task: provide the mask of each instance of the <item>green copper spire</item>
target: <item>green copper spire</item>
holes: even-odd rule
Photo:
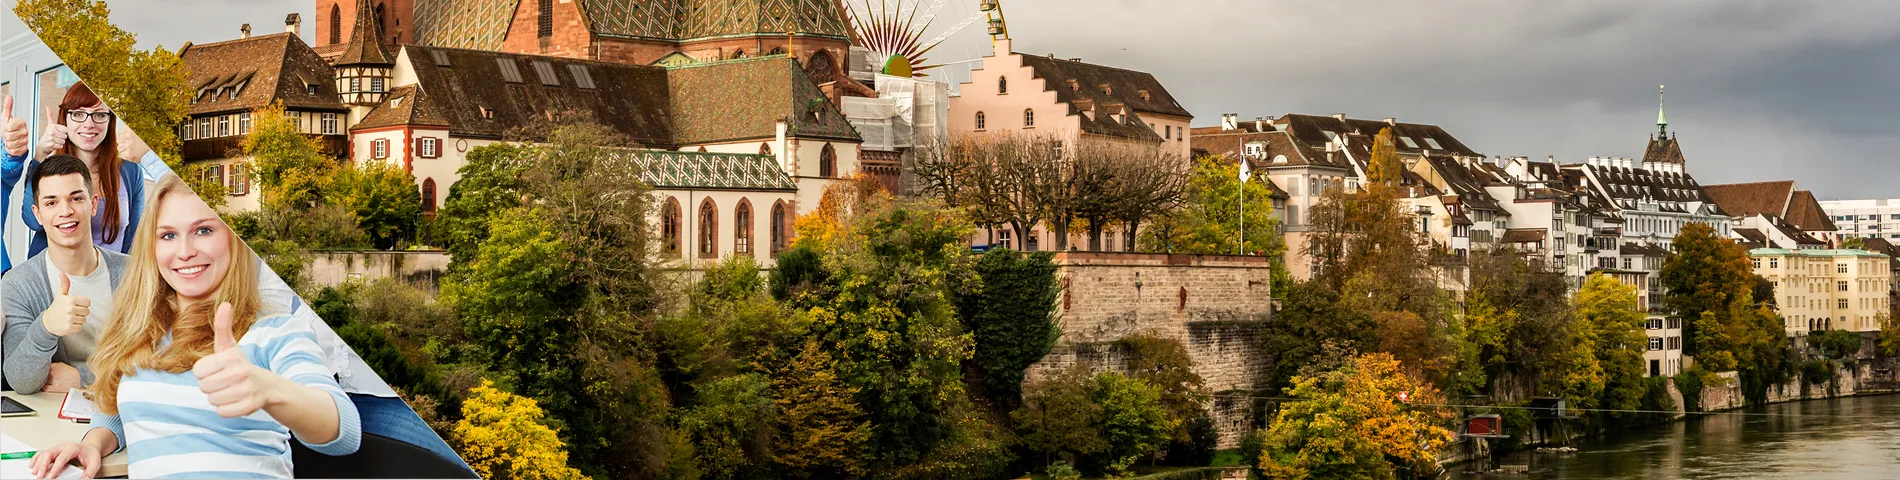
[[[1657,122],[1660,136],[1665,137],[1668,135],[1666,129],[1667,123],[1663,99],[1663,86],[1659,84],[1659,108]]]

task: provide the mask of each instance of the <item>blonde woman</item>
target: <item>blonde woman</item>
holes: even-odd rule
[[[123,448],[127,451],[130,477],[139,478],[181,477],[190,478],[292,477],[290,441],[293,436],[316,452],[331,455],[354,454],[362,437],[357,411],[338,386],[307,323],[288,315],[263,313],[258,286],[258,263],[252,251],[175,175],[164,176],[155,186],[150,213],[137,226],[126,276],[117,293],[111,323],[92,361],[97,380],[91,387],[100,412],[81,441],[58,445],[33,457],[32,473],[43,478],[55,475],[68,463],[76,460],[89,476],[96,474],[104,456]]]

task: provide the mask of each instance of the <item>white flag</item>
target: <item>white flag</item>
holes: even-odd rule
[[[1244,157],[1239,160],[1239,170],[1238,177],[1241,182],[1246,182],[1250,180],[1251,174],[1250,162]]]

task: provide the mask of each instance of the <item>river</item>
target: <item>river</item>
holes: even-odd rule
[[[1465,474],[1466,465],[1450,465],[1450,479],[1473,480],[1523,479],[1528,480],[1661,479],[1678,478],[1715,479],[1900,479],[1900,395],[1880,395],[1773,404],[1758,411],[1711,415],[1668,424],[1630,430],[1576,442],[1577,453],[1518,452],[1502,458],[1501,465],[1529,472],[1514,474]]]

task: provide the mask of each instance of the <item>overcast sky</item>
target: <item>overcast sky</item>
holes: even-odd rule
[[[1498,0],[1004,0],[1016,50],[1151,72],[1196,116],[1195,125],[1215,125],[1221,113],[1238,112],[1245,119],[1289,113],[1333,114],[1437,124],[1485,155],[1526,156],[1576,162],[1593,155],[1640,158],[1655,121],[1658,84],[1667,84],[1670,128],[1679,133],[1690,171],[1704,184],[1792,179],[1824,199],[1900,197],[1900,125],[1900,93],[1900,1],[1639,0],[1511,1]],[[143,46],[235,39],[239,24],[250,22],[258,34],[282,31],[285,14],[302,12],[307,40],[313,29],[313,0],[112,0],[115,22],[139,35]],[[978,22],[931,55],[933,63],[976,58],[989,52],[989,42]],[[976,0],[948,0],[933,34],[976,12]]]

